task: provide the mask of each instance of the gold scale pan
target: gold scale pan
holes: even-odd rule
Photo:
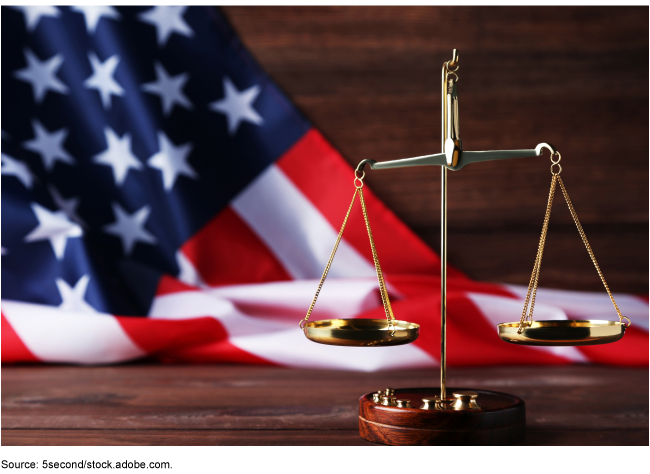
[[[559,180],[560,164],[560,155],[554,146],[547,143],[540,143],[533,149],[490,151],[464,151],[459,135],[458,95],[457,89],[458,51],[454,50],[452,60],[444,64],[443,71],[442,91],[443,153],[383,162],[367,159],[360,162],[355,171],[355,184],[356,190],[312,303],[305,318],[299,324],[307,338],[314,342],[330,345],[368,347],[401,345],[413,342],[419,337],[419,324],[397,320],[393,314],[371,231],[363,197],[363,183],[365,164],[374,170],[381,170],[415,166],[441,166],[441,182],[441,363],[443,385],[446,360],[446,277],[447,242],[447,170],[457,171],[469,164],[488,161],[541,156],[544,149],[548,149],[551,154],[553,181],[539,249],[521,321],[498,324],[499,337],[506,342],[520,345],[559,346],[593,345],[615,342],[622,338],[630,322],[628,318],[622,316],[604,279],[563,185],[561,187],[582,238],[619,316],[619,321],[595,320],[567,320],[533,321],[532,316],[541,260],[555,184]],[[359,195],[371,246],[385,313],[387,319],[331,319],[308,322],[310,316],[333,260],[357,194]],[[532,292],[533,296],[528,315],[527,309]],[[622,320],[627,319],[627,326]]]

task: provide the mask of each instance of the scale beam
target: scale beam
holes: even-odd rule
[[[457,165],[449,165],[447,153],[441,153],[410,158],[380,162],[368,159],[361,161],[356,169],[361,172],[367,163],[373,170],[391,169],[416,166],[443,166],[451,170],[456,171],[471,163],[508,159],[541,156],[544,149],[548,149],[552,153],[556,153],[555,146],[545,143],[540,143],[533,149],[511,150],[481,151],[460,151]]]

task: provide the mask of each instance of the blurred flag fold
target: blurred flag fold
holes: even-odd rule
[[[414,344],[392,348],[338,348],[309,343],[297,327],[310,303],[353,192],[351,168],[254,61],[217,9],[210,7],[2,6],[2,361],[102,364],[149,358],[170,362],[224,362],[360,370],[437,366],[439,342],[439,258],[368,190],[367,201],[378,249],[398,318],[422,324],[422,336]],[[605,363],[626,366],[648,366],[648,298],[616,293],[617,303],[634,324],[621,342],[607,346],[546,348],[514,347],[497,338],[495,323],[518,320],[526,288],[475,282],[451,268],[449,282],[449,365]],[[356,207],[312,319],[382,316],[381,302],[360,210]],[[616,316],[604,290],[601,294],[539,289],[535,314],[538,319],[611,319]]]

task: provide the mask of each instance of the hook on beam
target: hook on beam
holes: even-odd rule
[[[449,65],[447,66],[453,68],[458,66],[459,60],[459,54],[457,49],[455,49],[453,51],[452,58],[447,64]]]
[[[372,168],[375,163],[378,163],[374,160],[368,159],[364,159],[358,164],[356,170],[354,171],[359,173],[364,171],[363,170],[366,164],[369,164],[371,167]]]
[[[548,149],[551,153],[551,155],[553,155],[557,153],[557,149],[552,145],[547,143],[539,143],[535,149],[536,153],[537,156],[541,156],[542,152],[544,148]]]

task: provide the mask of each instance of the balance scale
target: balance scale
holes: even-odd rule
[[[354,194],[316,293],[305,318],[299,324],[307,338],[320,344],[363,347],[402,345],[415,341],[419,335],[420,326],[394,317],[368,218],[363,192],[364,167],[368,165],[373,171],[413,166],[441,166],[441,318],[440,387],[424,388],[385,389],[363,395],[359,401],[359,428],[361,437],[372,442],[394,445],[503,445],[519,443],[525,438],[525,402],[516,396],[505,393],[474,389],[446,387],[446,281],[447,259],[447,169],[456,171],[472,163],[513,158],[541,156],[546,149],[551,153],[551,187],[540,241],[520,321],[498,324],[499,335],[505,342],[522,345],[561,346],[591,345],[615,342],[623,337],[630,320],[621,314],[598,265],[561,179],[561,156],[553,145],[542,142],[533,149],[497,151],[464,151],[459,135],[458,97],[457,90],[459,60],[458,50],[454,50],[452,59],[444,63],[442,70],[442,153],[378,163],[367,159],[360,162],[354,173]],[[616,310],[619,321],[575,320],[533,321],[533,313],[540,269],[552,203],[557,184],[559,184],[577,228]],[[343,319],[308,321],[330,268],[357,196],[361,205],[370,243],[386,319]]]

